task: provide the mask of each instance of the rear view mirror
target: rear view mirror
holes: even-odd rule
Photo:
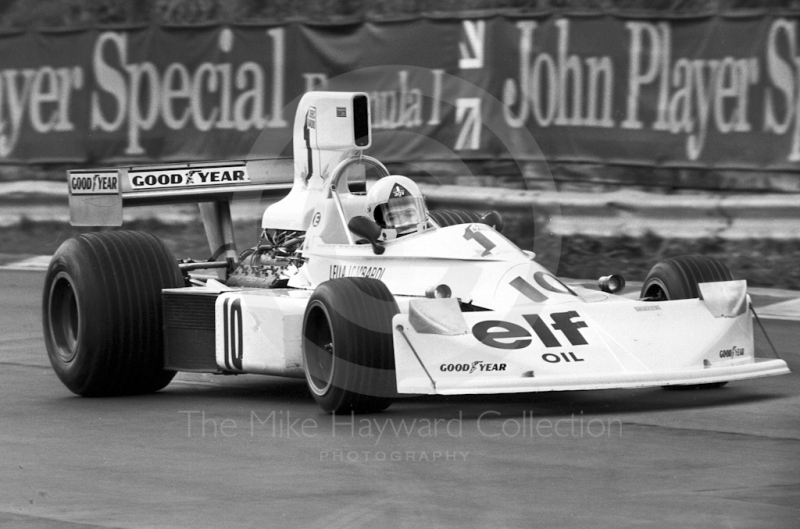
[[[501,232],[503,228],[504,224],[501,215],[496,211],[490,211],[482,216],[480,219],[481,223],[488,225],[495,229],[497,232]]]
[[[373,250],[376,255],[384,254],[385,248],[379,245],[378,242],[382,232],[381,228],[377,223],[365,216],[355,216],[348,223],[348,228],[353,234],[366,240],[372,245]]]

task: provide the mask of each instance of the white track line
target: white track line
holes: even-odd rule
[[[4,270],[21,271],[19,270],[40,271],[45,271],[48,267],[52,256],[36,256],[25,259],[9,263],[4,265],[0,265],[0,269]]]

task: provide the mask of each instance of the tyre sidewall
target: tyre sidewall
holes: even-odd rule
[[[51,364],[57,376],[70,390],[80,395],[91,396],[91,391],[87,389],[92,383],[92,379],[100,361],[95,352],[103,349],[104,330],[114,328],[115,322],[110,321],[109,312],[97,309],[108,305],[104,296],[108,291],[97,284],[97,279],[90,273],[92,266],[76,240],[70,240],[61,247],[51,261],[45,280],[43,311],[44,335]],[[55,342],[50,316],[53,289],[59,276],[70,282],[78,307],[78,330],[74,356],[69,363],[56,353],[58,346]]]

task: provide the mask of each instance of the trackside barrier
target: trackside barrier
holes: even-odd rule
[[[581,234],[597,236],[629,235],[636,236],[649,232],[665,237],[692,238],[716,236],[729,239],[759,238],[776,239],[800,239],[800,194],[741,195],[665,195],[629,190],[607,193],[553,192],[477,187],[420,185],[430,208],[464,208],[482,211],[492,210],[522,212],[539,211],[549,218],[548,230],[562,235]]]
[[[800,239],[800,195],[791,194],[739,195],[664,195],[633,191],[605,193],[553,192],[462,186],[437,186],[421,184],[431,209],[461,208],[482,211],[491,210],[526,213],[534,210],[561,213],[550,219],[550,227],[555,233],[603,236],[623,234],[637,236],[649,231],[664,237],[691,238],[714,236],[731,239],[755,238],[786,239]],[[66,184],[53,182],[16,182],[0,184],[0,226],[14,226],[23,217],[33,221],[69,221]],[[160,208],[154,212],[142,209],[142,215],[152,215],[166,223],[186,222],[186,215],[173,208]],[[284,183],[281,194],[290,186]]]

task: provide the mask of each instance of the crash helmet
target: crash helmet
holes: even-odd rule
[[[398,175],[391,175],[380,179],[372,185],[367,195],[369,209],[372,213],[374,219],[382,228],[395,229],[400,233],[406,232],[427,220],[427,209],[421,192],[417,184],[407,177]]]

